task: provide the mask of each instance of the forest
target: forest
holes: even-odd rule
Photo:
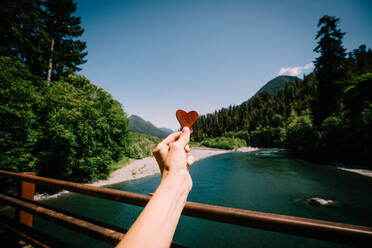
[[[320,55],[314,62],[315,68],[313,72],[301,79],[286,83],[284,88],[273,91],[261,91],[242,104],[218,110],[213,113],[201,116],[195,124],[193,137],[195,141],[203,143],[205,139],[210,140],[217,137],[236,138],[244,140],[249,146],[286,148],[302,158],[329,163],[345,163],[371,166],[370,150],[372,152],[372,50],[363,45],[347,53],[343,45],[342,40],[345,34],[337,26],[340,20],[332,16],[323,16],[318,23],[318,31],[315,37],[318,45],[313,50]]]
[[[128,119],[121,104],[113,98],[108,92],[92,83],[86,78],[78,73],[80,66],[86,62],[86,43],[78,39],[83,33],[80,17],[75,17],[76,5],[72,0],[18,0],[16,1],[0,1],[0,14],[2,18],[0,28],[0,169],[18,172],[34,172],[38,175],[78,182],[90,182],[105,178],[115,169],[121,166],[131,158],[141,158],[151,155],[151,151],[160,139],[147,135],[128,132]],[[1,191],[14,190],[13,181],[1,179]]]
[[[79,74],[80,66],[86,62],[87,44],[79,39],[83,32],[80,17],[74,16],[76,5],[73,0],[16,0],[0,2],[0,83],[0,169],[18,172],[33,171],[38,175],[79,182],[90,182],[104,178],[130,158],[140,158],[151,155],[151,150],[161,139],[142,134],[128,132],[128,119],[121,104],[106,91]],[[365,164],[372,164],[368,153],[372,150],[372,50],[363,45],[346,54],[342,42],[344,34],[337,26],[339,21],[336,17],[324,16],[319,20],[317,37],[318,45],[314,50],[320,56],[314,61],[315,70],[310,74],[285,84],[284,88],[260,92],[247,101],[237,106],[231,106],[200,117],[194,127],[193,140],[207,146],[217,146],[223,148],[235,148],[240,146],[279,147],[287,148],[302,157],[319,161]],[[1,190],[9,191],[10,181],[1,180]]]

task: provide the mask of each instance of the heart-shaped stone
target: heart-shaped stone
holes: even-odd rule
[[[191,111],[187,113],[186,111],[180,109],[176,111],[176,116],[179,122],[182,127],[187,127],[191,128],[191,126],[195,123],[198,118],[199,114],[195,111]]]

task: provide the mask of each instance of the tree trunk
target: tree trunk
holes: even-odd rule
[[[50,55],[48,67],[47,80],[49,82],[51,82],[51,76],[52,72],[53,60],[54,44],[55,42],[54,38],[52,38],[50,51]]]

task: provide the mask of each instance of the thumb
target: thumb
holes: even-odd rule
[[[184,127],[182,130],[182,132],[177,142],[178,143],[184,147],[187,145],[190,139],[190,129],[188,127]]]

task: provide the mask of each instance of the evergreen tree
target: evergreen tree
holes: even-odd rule
[[[332,114],[337,111],[337,103],[343,89],[339,83],[345,79],[345,66],[346,62],[345,55],[346,57],[345,50],[342,44],[342,40],[345,33],[336,27],[340,19],[326,15],[319,20],[318,24],[319,30],[315,39],[319,39],[318,44],[314,51],[321,54],[314,62],[316,75],[319,82],[318,95],[317,102],[315,103],[314,110],[315,123],[319,126],[323,120]]]
[[[43,16],[46,34],[44,45],[46,49],[43,51],[49,51],[42,57],[47,58],[48,64],[47,69],[42,73],[46,73],[46,77],[48,81],[51,81],[52,77],[57,81],[61,76],[65,76],[71,72],[80,70],[79,65],[85,63],[84,57],[88,54],[84,51],[87,43],[79,40],[74,40],[74,38],[81,36],[84,31],[80,26],[81,18],[73,16],[72,15],[76,10],[76,4],[71,0],[45,0],[44,3],[45,9],[43,12]]]
[[[16,57],[26,64],[32,72],[38,72],[42,71],[43,65],[43,60],[41,55],[42,49],[40,46],[42,38],[44,35],[44,30],[41,15],[41,0],[13,0],[11,1],[0,1],[0,14],[1,18],[0,25],[0,56],[12,56]]]
[[[32,73],[49,81],[54,80],[58,80],[61,76],[65,76],[71,72],[80,70],[79,66],[87,61],[83,59],[88,54],[84,51],[86,48],[86,43],[77,39],[84,31],[80,26],[81,21],[80,17],[72,16],[76,9],[76,4],[71,0],[12,0],[12,1],[0,1],[0,14],[1,18],[0,27],[0,56],[12,56],[16,57],[26,64]]]
[[[359,76],[362,74],[367,73],[371,73],[372,71],[372,50],[369,48],[367,49],[366,45],[360,45],[358,49],[354,49],[352,53],[349,54],[349,60],[351,60],[352,66],[351,64],[353,75],[354,76]]]

